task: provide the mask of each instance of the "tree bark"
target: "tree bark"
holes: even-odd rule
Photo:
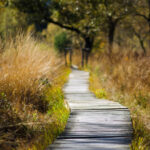
[[[85,57],[86,67],[88,65],[89,55],[89,51],[86,51],[86,59]]]
[[[53,19],[46,17],[45,20],[46,20],[50,23],[54,24],[62,28],[72,31],[76,32],[78,34],[82,35],[83,33],[78,29],[72,26],[70,26],[64,25],[64,24],[53,20]]]
[[[88,63],[89,56],[93,47],[94,41],[94,37],[93,36],[89,37],[91,36],[86,36],[85,38],[84,36],[85,45],[83,50],[85,54],[84,55],[85,63],[87,67]],[[82,59],[82,61],[83,61],[83,60]],[[83,65],[83,67],[84,67],[84,66]]]
[[[67,65],[67,51],[65,49],[64,53],[65,65],[66,67]]]
[[[141,49],[142,47],[144,56],[146,56],[146,49],[144,45],[144,41],[139,39],[140,41]]]
[[[144,39],[142,39],[141,35],[135,31],[134,31],[136,36],[137,36],[138,39],[141,47],[143,51],[143,55],[146,56],[146,49],[144,45]]]
[[[82,69],[84,66],[84,57],[85,57],[84,53],[84,49],[82,49],[82,59],[81,63]]]
[[[111,17],[109,20],[109,25],[108,38],[109,46],[108,44],[108,49],[110,56],[112,53],[113,49],[113,45],[115,33],[116,26],[118,21],[117,20],[113,21]]]
[[[73,54],[71,47],[70,49],[70,66],[72,66],[72,52]]]
[[[89,36],[84,38],[85,44],[84,48],[86,49],[90,49],[89,50],[90,53],[93,47],[94,42],[94,38]]]

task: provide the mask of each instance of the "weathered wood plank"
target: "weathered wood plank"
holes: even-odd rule
[[[132,127],[129,110],[125,107],[118,103],[103,99],[97,99],[94,94],[91,93],[88,88],[89,84],[88,77],[89,79],[89,73],[83,71],[73,70],[70,76],[69,82],[64,86],[65,97],[67,100],[71,109],[71,113],[65,130],[58,138],[54,143],[47,148],[47,150],[60,150],[58,149],[65,150],[129,150],[130,148],[129,144],[131,143],[132,135],[133,132]]]
[[[129,145],[131,141],[131,139],[127,137],[117,137],[115,138],[83,138],[67,139],[60,139],[56,140],[54,144],[49,147],[49,149],[58,150],[90,150],[129,150]]]

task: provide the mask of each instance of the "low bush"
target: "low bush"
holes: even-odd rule
[[[55,36],[54,43],[55,49],[58,50],[59,53],[63,53],[67,50],[65,50],[67,47],[68,46],[71,44],[71,41],[67,35],[67,33],[66,32],[62,32],[60,33]]]

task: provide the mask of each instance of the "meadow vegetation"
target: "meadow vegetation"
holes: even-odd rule
[[[98,98],[106,98],[120,103],[126,106],[130,109],[134,128],[134,138],[132,146],[132,150],[142,150],[149,149],[150,133],[150,67],[150,10],[150,0],[134,0],[130,1],[126,0],[55,0],[1,0],[0,5],[0,97],[0,145],[3,149],[18,148],[22,149],[22,145],[26,145],[29,149],[44,149],[45,145],[52,142],[56,135],[62,131],[66,122],[69,112],[68,108],[61,89],[69,73],[69,69],[63,65],[71,60],[72,64],[79,65],[79,68],[86,66],[91,75],[90,82],[90,89],[95,93]],[[32,36],[20,34],[16,36],[18,30],[28,34],[32,33]],[[54,52],[55,48],[61,57]],[[65,51],[66,47],[72,47],[67,51]],[[65,62],[62,55],[62,53],[65,57]],[[69,50],[71,55],[68,55]]]
[[[62,132],[65,126],[69,113],[69,109],[67,103],[64,99],[64,96],[62,90],[63,85],[67,79],[67,77],[70,71],[69,69],[64,67],[64,63],[62,61],[57,55],[47,44],[36,39],[29,35],[18,34],[15,38],[9,38],[5,44],[6,45],[1,44],[0,63],[0,126],[0,149],[4,149],[8,150],[13,149],[33,149],[42,150],[56,138],[56,136]]]
[[[149,117],[150,111],[150,77],[149,79],[150,73],[150,61],[149,56],[144,57],[133,52],[125,50],[127,51],[122,52],[118,51],[119,52],[111,54],[111,62],[109,57],[105,53],[101,54],[93,54],[90,59],[90,63],[88,68],[91,74],[90,81],[90,87],[91,91],[95,93],[98,98],[102,98],[107,99],[118,102],[126,106],[130,109],[133,123],[134,132],[134,136],[132,144],[130,149],[137,150],[145,150],[150,148],[150,115]]]

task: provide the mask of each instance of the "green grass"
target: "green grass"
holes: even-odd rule
[[[63,132],[64,129],[67,122],[67,120],[69,116],[69,110],[65,105],[64,101],[64,97],[61,89],[56,87],[54,88],[56,89],[50,89],[50,90],[47,94],[47,99],[53,100],[53,105],[51,102],[51,109],[48,110],[47,114],[52,120],[53,121],[45,126],[44,127],[38,136],[40,136],[40,138],[31,146],[32,147],[27,149],[29,150],[44,150],[48,145],[52,143],[59,134]]]

